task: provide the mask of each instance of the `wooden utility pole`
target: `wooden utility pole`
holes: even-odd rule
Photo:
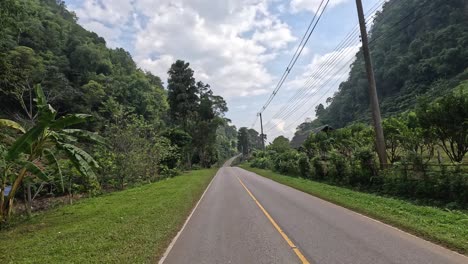
[[[376,137],[376,142],[377,152],[379,157],[380,163],[380,168],[385,168],[387,164],[387,159],[385,143],[383,131],[381,121],[381,117],[380,110],[376,88],[376,86],[373,69],[368,45],[368,41],[365,18],[364,17],[363,9],[361,0],[356,0],[356,3],[358,15],[361,34],[362,47],[362,51],[364,56],[367,75],[369,86],[369,93],[372,115]]]
[[[265,150],[265,144],[264,140],[265,138],[263,132],[263,125],[262,118],[262,114],[261,112],[259,113],[261,128],[261,134],[260,134],[262,145],[262,150]]]

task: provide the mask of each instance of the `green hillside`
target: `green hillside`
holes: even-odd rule
[[[383,10],[376,15],[374,23],[370,31],[369,39],[382,115],[386,117],[412,109],[415,105],[419,97],[424,96],[433,99],[445,94],[459,84],[461,80],[468,79],[468,23],[466,18],[468,3],[462,0],[454,0],[450,1],[442,0],[391,0],[384,5]],[[352,64],[350,74],[347,80],[339,85],[339,89],[331,99],[331,103],[323,110],[317,112],[318,118],[311,123],[303,124],[301,128],[306,129],[326,124],[339,128],[355,121],[370,122],[368,87],[362,53],[358,52],[355,60]]]

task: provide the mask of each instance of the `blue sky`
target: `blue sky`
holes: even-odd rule
[[[237,127],[251,126],[257,113],[270,95],[292,56],[299,42],[321,1],[315,0],[156,0],[66,0],[67,7],[77,13],[79,23],[87,29],[97,33],[105,38],[109,47],[123,47],[131,53],[138,66],[161,77],[163,81],[167,81],[167,69],[176,59],[182,59],[191,63],[196,79],[210,84],[215,93],[222,95],[227,100],[229,109],[227,115]],[[327,8],[310,39],[303,53],[278,94],[262,115],[269,140],[281,134],[291,138],[297,126],[307,118],[313,119],[315,105],[322,103],[337,90],[339,82],[347,77],[348,66],[359,46],[359,38],[356,33],[347,44],[334,51],[337,46],[357,25],[357,18],[354,0],[330,0]],[[364,9],[372,11],[384,2],[383,0],[363,0]],[[254,128],[260,130],[258,121]]]

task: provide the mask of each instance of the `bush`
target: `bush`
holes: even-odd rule
[[[292,150],[279,154],[276,155],[273,160],[273,166],[275,171],[286,174],[294,176],[296,176],[300,175],[299,166],[298,162],[300,155],[296,150]]]
[[[305,154],[301,154],[301,156],[298,162],[300,175],[303,177],[307,178],[311,177],[311,166],[308,158]]]
[[[175,176],[180,175],[180,171],[176,169],[172,168],[168,168],[167,166],[161,166],[160,171],[160,175],[162,178],[166,178],[175,177]]]
[[[264,157],[260,157],[262,158],[256,158],[252,160],[251,165],[253,167],[264,169],[270,169],[272,168],[271,163],[269,159]]]
[[[360,171],[356,172],[357,176],[354,183],[360,186],[364,185],[365,186],[369,186],[372,184],[379,184],[372,182],[377,180],[377,168],[375,160],[375,153],[367,148],[360,148],[356,154],[356,158],[359,164],[359,170]]]
[[[336,152],[332,152],[330,156],[330,168],[329,175],[332,180],[339,183],[344,182],[347,177],[348,177],[349,173],[350,170],[349,165],[344,156]]]
[[[325,179],[326,173],[326,166],[324,162],[318,157],[314,157],[312,160],[312,165],[314,169],[314,173],[313,178],[318,179],[316,180],[321,180]]]

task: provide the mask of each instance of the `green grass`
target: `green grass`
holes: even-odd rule
[[[216,172],[216,169],[193,171],[180,176],[139,187],[94,198],[84,199],[71,206],[66,206],[34,216],[33,218],[10,229],[0,232],[0,263],[142,263],[155,262],[159,259],[170,242],[180,228],[193,207]]]
[[[465,211],[450,211],[427,206],[419,206],[406,201],[351,190],[346,188],[334,186],[305,179],[287,176],[275,173],[271,171],[251,167],[243,163],[240,167],[275,181],[281,183],[352,210],[369,216],[434,242],[455,250],[463,254],[468,254],[468,213]]]

